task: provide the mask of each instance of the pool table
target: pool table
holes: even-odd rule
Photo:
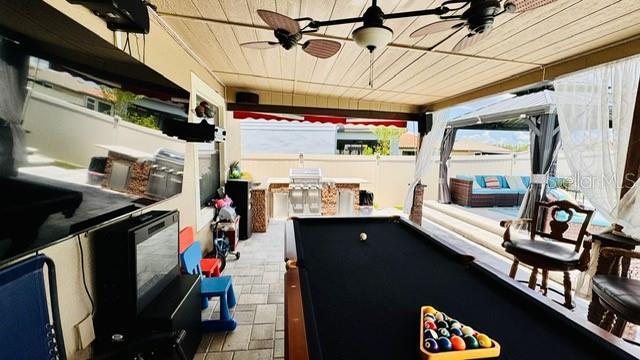
[[[285,355],[288,360],[353,359],[419,359],[419,315],[421,305],[431,305],[497,340],[501,346],[500,359],[632,359],[640,354],[637,348],[605,332],[557,304],[508,277],[489,263],[489,256],[481,249],[455,238],[443,230],[433,229],[425,230],[400,217],[309,217],[289,219],[285,226],[285,259],[287,263],[285,278]],[[360,233],[367,233],[367,241],[360,241]]]

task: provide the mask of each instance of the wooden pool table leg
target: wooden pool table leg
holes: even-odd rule
[[[535,289],[537,282],[538,267],[534,267],[532,270],[531,275],[529,279],[528,287],[531,289]]]

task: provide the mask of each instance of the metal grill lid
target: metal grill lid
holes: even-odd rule
[[[160,148],[155,155],[155,161],[166,161],[182,165],[184,164],[184,154],[177,152],[173,150],[164,148]]]
[[[289,175],[290,179],[294,182],[320,182],[321,177],[322,177],[320,168],[290,168]]]

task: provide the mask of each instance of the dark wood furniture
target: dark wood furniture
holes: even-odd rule
[[[600,252],[600,256],[599,260],[610,259],[610,261],[605,261],[610,264],[609,270],[604,274],[595,275],[593,279],[593,296],[603,308],[604,312],[598,325],[602,328],[613,333],[615,336],[622,336],[627,321],[640,325],[640,280],[632,279],[627,278],[631,259],[640,259],[640,253],[622,249],[603,247]]]
[[[583,271],[587,269],[590,259],[591,242],[583,239],[588,235],[587,230],[593,211],[584,209],[568,201],[557,201],[553,202],[537,202],[534,209],[533,219],[521,219],[501,221],[500,225],[506,228],[503,237],[503,246],[507,252],[514,256],[514,260],[509,275],[514,280],[520,262],[533,267],[529,281],[529,288],[536,289],[538,269],[542,269],[542,279],[541,290],[546,296],[549,271],[562,271],[564,275],[564,306],[570,309],[574,307],[571,291],[571,281],[569,271],[576,270]],[[569,223],[575,214],[581,214],[585,216],[576,239],[565,238],[565,233],[569,228]],[[529,229],[529,238],[511,239],[511,226],[516,224],[525,224]],[[573,245],[572,249],[561,243]],[[583,253],[579,252],[584,245]],[[541,221],[548,219],[548,226],[546,221]],[[564,218],[559,214],[564,214]]]
[[[631,358],[640,355],[639,349],[585,321],[538,293],[530,291],[492,266],[483,251],[438,229],[425,230],[400,217],[319,218],[292,218],[285,225],[287,271],[285,277],[285,355],[288,360],[315,359],[418,359],[419,325],[417,321],[422,305],[432,305],[489,334],[502,344],[501,359],[598,359]],[[364,232],[368,235],[367,241],[360,241],[359,235]]]
[[[473,181],[464,179],[450,178],[450,190],[453,203],[463,206],[472,207],[492,207],[496,206],[503,207],[519,206],[524,197],[524,194],[508,193],[473,194]]]
[[[640,243],[640,242],[621,233],[607,232],[608,233],[592,234],[592,242],[601,242],[601,249],[606,248],[614,248],[624,250],[634,250]],[[588,311],[588,320],[597,325],[599,325],[603,317],[606,310],[601,303],[597,294],[592,293],[592,297]],[[613,275],[610,271],[618,269],[612,265],[618,260],[613,256],[599,256],[598,263],[596,271],[594,275]],[[619,319],[615,324],[612,333],[616,334],[623,332],[626,323],[623,319]],[[622,267],[619,275],[623,277],[628,277],[628,267]]]

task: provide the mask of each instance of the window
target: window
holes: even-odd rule
[[[108,115],[112,115],[113,104],[91,97],[87,97],[86,100],[86,108]]]
[[[86,106],[88,109],[95,110],[96,106],[96,99],[89,97],[87,97],[86,100]]]
[[[97,111],[104,114],[111,115],[112,113],[112,104],[101,101],[98,101],[98,104]]]

